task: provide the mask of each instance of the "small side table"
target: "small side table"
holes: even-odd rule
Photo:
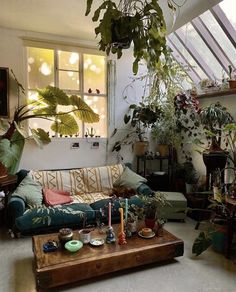
[[[4,211],[3,218],[5,222],[6,216],[6,208],[8,201],[8,197],[9,191],[11,191],[14,186],[17,182],[17,175],[10,175],[10,174],[5,177],[0,178],[0,191],[4,191],[5,195],[4,200],[4,204],[3,213]]]

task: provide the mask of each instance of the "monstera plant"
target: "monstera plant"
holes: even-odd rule
[[[1,133],[0,140],[0,161],[1,165],[8,169],[8,173],[14,173],[17,169],[26,139],[33,138],[40,147],[44,144],[50,143],[51,140],[48,133],[44,130],[40,128],[34,129],[29,128],[26,122],[28,119],[40,118],[52,121],[51,128],[54,132],[63,135],[72,135],[78,133],[79,130],[76,118],[87,123],[99,122],[99,115],[93,112],[93,110],[79,97],[75,95],[69,96],[64,92],[58,88],[49,86],[44,89],[38,89],[38,99],[19,106],[15,110],[13,118],[11,121],[0,119],[0,129]],[[63,106],[63,110],[60,110],[60,106]]]
[[[166,44],[166,26],[162,10],[157,0],[120,0],[118,6],[114,1],[108,0],[104,0],[102,4],[95,10],[92,20],[95,22],[99,21],[99,25],[95,29],[96,36],[100,36],[99,49],[104,51],[108,56],[110,52],[117,55],[119,59],[122,55],[123,49],[129,48],[130,44],[133,43],[133,54],[135,59],[133,63],[133,73],[137,75],[139,61],[145,59],[149,68],[154,69],[162,53],[165,55],[167,49]],[[86,16],[90,13],[93,0],[87,0]],[[170,9],[175,10],[172,0],[167,0]]]

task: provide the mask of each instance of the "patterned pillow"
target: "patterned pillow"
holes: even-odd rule
[[[78,200],[78,202],[82,203],[86,203],[89,204],[94,203],[103,199],[105,199],[109,198],[109,194],[104,192],[85,193],[80,193],[78,192],[74,197],[73,195],[74,201],[72,202],[76,202]],[[77,200],[76,199],[77,197]]]

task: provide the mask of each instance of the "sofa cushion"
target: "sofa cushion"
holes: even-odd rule
[[[114,187],[121,187],[132,188],[136,190],[142,184],[147,182],[147,180],[143,177],[137,174],[127,167],[125,167],[124,171],[120,177],[113,183]]]
[[[106,192],[101,192],[85,193],[79,193],[79,192],[75,195],[77,196],[73,196],[75,202],[77,197],[80,203],[81,202],[85,203],[90,204],[103,199],[109,198],[109,194]]]
[[[70,193],[66,191],[62,191],[53,189],[43,188],[43,192],[44,200],[46,206],[51,206],[58,205],[62,204],[71,203],[73,200],[70,195]]]
[[[84,213],[86,213],[86,218],[87,224],[91,224],[95,219],[95,213],[93,209],[89,205],[85,204],[69,204],[71,205],[66,205],[54,207],[45,207],[28,209],[24,214],[24,215],[17,218],[15,224],[17,229],[22,232],[29,232],[32,230],[42,229],[46,227],[54,228],[58,226],[67,226],[76,225],[79,227],[83,227],[84,219]]]
[[[21,181],[21,182],[14,192],[12,193],[12,197],[16,196],[22,198],[28,206],[41,206],[43,201],[42,188],[40,184],[35,181],[28,175]]]
[[[112,189],[113,185],[113,184],[122,174],[124,170],[124,168],[122,164],[118,164],[114,165],[98,167],[88,168],[83,168],[81,169],[83,173],[83,180],[86,188],[85,192],[91,193],[98,192],[105,192]]]

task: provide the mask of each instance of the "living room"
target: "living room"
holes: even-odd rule
[[[120,151],[112,151],[114,143],[129,133],[129,128],[124,123],[124,116],[128,111],[130,104],[138,104],[143,94],[144,83],[133,79],[146,73],[145,65],[140,64],[137,76],[133,72],[133,47],[122,52],[121,58],[117,59],[115,55],[105,56],[104,52],[99,51],[97,44],[99,39],[95,37],[94,29],[99,24],[92,21],[93,12],[103,1],[93,1],[91,13],[85,16],[87,1],[44,1],[40,3],[36,1],[4,1],[1,5],[0,28],[1,39],[0,48],[0,68],[8,68],[9,80],[9,88],[7,100],[9,109],[5,116],[12,119],[16,107],[25,101],[25,97],[19,86],[19,82],[27,92],[32,92],[31,82],[36,80],[35,87],[42,88],[41,84],[45,85],[59,85],[64,79],[59,67],[55,65],[48,74],[49,67],[34,67],[33,58],[39,57],[39,61],[43,55],[43,51],[50,50],[54,52],[53,58],[60,64],[60,52],[76,52],[79,56],[78,63],[82,64],[85,75],[79,72],[81,85],[86,77],[85,62],[92,54],[108,62],[108,68],[103,64],[97,70],[104,73],[99,81],[89,81],[77,90],[73,88],[66,94],[78,94],[82,90],[83,97],[92,102],[87,104],[99,111],[100,119],[99,124],[94,123],[80,122],[80,129],[76,135],[55,136],[50,132],[51,142],[40,149],[31,138],[26,140],[18,169],[53,170],[105,166],[123,162],[132,164],[132,169],[136,171],[137,161],[130,144],[122,146]],[[185,255],[170,264],[151,265],[146,268],[141,268],[103,278],[97,281],[89,281],[78,287],[80,290],[103,291],[113,290],[130,291],[135,289],[139,291],[154,291],[156,286],[162,291],[234,291],[235,261],[234,250],[229,260],[224,255],[209,249],[197,258],[190,253],[193,242],[199,231],[194,229],[196,222],[191,218],[187,217],[185,223],[172,221],[165,224],[167,230],[185,241]],[[1,281],[4,291],[35,291],[35,282],[31,267],[33,256],[31,249],[31,238],[26,236],[19,239],[11,239],[3,225],[1,229],[1,256],[4,260],[5,266],[1,265]],[[169,10],[165,1],[161,1],[164,13],[170,45],[176,58],[180,58],[181,52],[173,49],[177,46],[173,33],[182,27],[183,43],[187,48],[192,40],[188,30],[190,26],[189,22],[198,16],[208,12],[212,7],[229,2],[229,0],[195,1],[186,1],[177,1],[177,10],[173,16],[173,11]],[[227,108],[235,120],[236,114],[234,97],[235,90],[228,91],[222,86],[219,90],[219,84],[208,84],[200,95],[199,101],[202,108],[218,101]],[[186,51],[182,51],[182,63],[185,55],[185,64],[192,64],[190,75],[194,75],[198,83],[201,76],[209,76],[213,79],[216,67],[219,73],[215,79],[219,80],[224,75],[227,79],[228,66],[235,55],[235,23],[231,19],[233,29],[229,38],[234,47],[233,56],[227,56],[228,63],[211,68],[210,60],[206,70],[203,64],[192,63]],[[204,177],[206,173],[206,167],[198,152],[191,151],[191,158],[199,177]],[[48,125],[31,119],[30,126],[45,127],[46,132],[50,131]],[[45,79],[37,80],[37,73],[32,78],[32,73],[40,70],[45,73]],[[155,142],[152,138],[149,147],[149,155],[155,154]],[[77,291],[76,287],[61,288],[70,291]],[[41,50],[34,54],[29,48],[36,48]],[[191,24],[199,28],[195,20]],[[199,60],[201,56],[196,53],[195,57]],[[136,280],[130,283],[130,276]],[[25,275],[20,271],[25,267]],[[91,69],[89,74],[95,76]],[[155,278],[161,279],[157,284]],[[228,47],[225,54],[229,54]],[[232,62],[234,70],[236,65]],[[217,7],[212,12],[217,12]]]

